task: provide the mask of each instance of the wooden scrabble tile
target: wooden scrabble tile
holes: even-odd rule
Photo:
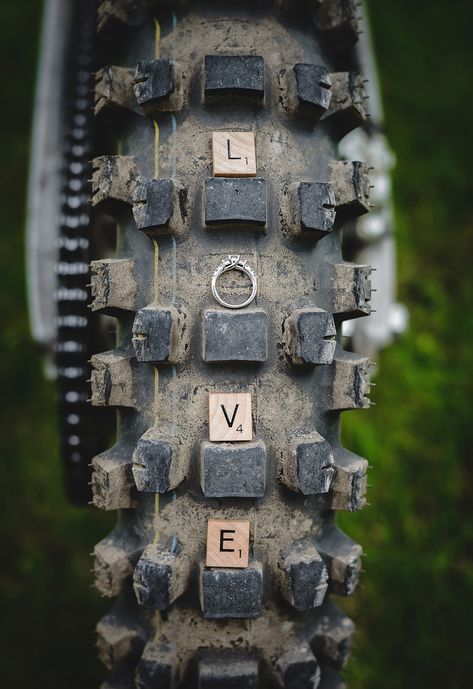
[[[221,567],[244,568],[248,567],[249,555],[250,522],[247,520],[236,521],[226,520],[208,520],[206,566],[211,567]]]
[[[209,439],[213,442],[224,442],[247,441],[252,440],[252,422],[251,393],[209,393]]]
[[[255,136],[253,132],[213,132],[212,138],[213,160],[213,175],[227,177],[247,177],[256,176],[256,153]]]

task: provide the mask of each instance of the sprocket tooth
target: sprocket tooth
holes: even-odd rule
[[[332,161],[329,165],[331,183],[334,191],[337,211],[337,219],[343,219],[354,218],[369,212],[370,208],[370,189],[369,166],[365,163],[358,161]]]
[[[357,42],[359,33],[356,9],[355,4],[352,0],[322,0],[314,18],[314,23],[316,27],[323,35],[332,50],[337,51],[347,50]]]
[[[92,460],[92,486],[93,502],[96,507],[104,510],[127,509],[133,507],[135,503],[134,494],[134,481],[132,471],[132,462],[131,455],[128,450],[117,446],[96,456]]]
[[[328,586],[328,573],[323,560],[311,540],[302,540],[293,544],[280,554],[276,573],[280,590],[284,598],[297,610],[306,610],[320,606],[323,602]]]
[[[152,544],[147,546],[143,552],[135,568],[133,578],[133,586],[138,603],[143,607],[152,609],[165,610],[187,589],[192,566],[192,561],[189,555],[182,551],[181,547],[178,542],[173,550],[160,544]]]
[[[97,157],[92,160],[93,173],[92,178],[92,205],[115,217],[119,216],[132,206],[141,177],[136,166],[134,156],[118,156],[105,155]]]
[[[329,666],[336,670],[340,670],[345,666],[350,654],[353,636],[355,631],[355,626],[352,620],[348,617],[335,605],[328,600],[323,606],[317,609],[316,613],[317,617],[312,630],[311,639],[311,647],[320,663],[324,666]]]
[[[132,539],[129,533],[122,533],[117,529],[97,544],[94,549],[95,561],[95,584],[97,588],[104,596],[111,597],[119,595],[123,589],[127,580],[131,578],[137,561],[142,551],[142,545]]]
[[[329,573],[329,592],[337,595],[346,596],[351,595],[357,587],[361,566],[362,547],[356,543],[336,527],[333,523],[324,532],[321,538],[317,539],[316,544],[317,549],[325,563]]]
[[[175,689],[177,680],[179,661],[176,654],[176,648],[173,649],[165,639],[160,638],[147,643],[136,669],[135,680],[135,685],[137,689],[154,689],[158,687],[161,689]]]
[[[136,102],[134,90],[134,70],[132,69],[115,65],[108,65],[96,71],[95,80],[95,96],[94,113],[96,116],[108,113],[113,116],[116,112],[127,111],[142,114]]]
[[[198,663],[198,689],[235,689],[258,689],[259,683],[259,665],[257,657],[246,652],[230,650],[214,649],[206,649],[201,652],[201,657]]]
[[[91,359],[92,370],[91,375],[91,404],[95,406],[113,406],[134,408],[136,404],[133,392],[133,372],[130,355],[123,353],[119,350],[111,350],[103,353],[93,355]]]
[[[136,311],[141,305],[140,292],[134,272],[135,261],[127,259],[102,259],[93,261],[90,265],[91,275],[91,291],[92,301],[89,307],[94,311],[101,311],[109,315],[115,315],[120,311]]]
[[[366,107],[366,96],[363,78],[357,72],[350,71],[344,72],[330,73],[330,77],[332,82],[332,95],[327,113],[321,118],[330,124],[339,140],[354,129],[364,124],[367,120],[369,116]]]
[[[333,264],[327,262],[318,273],[314,281],[315,296],[317,305],[343,319],[350,319],[371,314],[371,267],[367,265],[359,265],[347,262]]]
[[[368,396],[370,389],[370,370],[371,362],[368,358],[349,352],[339,352],[335,357],[331,365],[322,368],[318,379],[322,398],[327,410],[342,411],[352,409],[364,409],[370,407],[371,402]]]
[[[128,609],[127,601],[119,600],[109,613],[100,620],[97,626],[97,644],[99,657],[103,664],[110,670],[123,663],[132,663],[137,661],[141,654],[146,642],[146,635],[145,628],[138,620],[132,609]]]
[[[276,670],[280,685],[285,689],[315,689],[319,686],[321,674],[320,668],[316,659],[307,643],[302,642],[297,647],[287,651],[280,656],[276,661]]]

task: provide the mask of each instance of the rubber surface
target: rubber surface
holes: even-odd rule
[[[336,528],[335,511],[363,508],[367,463],[339,445],[340,412],[369,406],[369,360],[342,350],[341,321],[369,314],[370,268],[343,262],[343,224],[368,209],[365,167],[335,165],[339,137],[367,119],[362,87],[350,49],[356,34],[351,3],[214,3],[192,2],[192,9],[104,2],[99,9],[103,64],[97,75],[98,151],[93,163],[92,199],[98,223],[111,214],[117,222],[117,254],[92,263],[92,310],[117,317],[117,348],[92,357],[91,399],[94,406],[118,408],[117,445],[93,459],[94,502],[100,508],[120,510],[117,528],[96,547],[96,583],[103,596],[118,596],[114,609],[98,626],[100,656],[111,672],[106,687],[294,687],[298,689],[343,687],[337,673],[347,659],[354,624],[328,599],[355,591],[361,564],[361,548]],[[253,445],[208,443],[208,396],[210,392],[251,392]],[[250,520],[250,560],[248,568],[217,568],[204,566],[208,519]],[[246,310],[224,310],[213,300],[210,288],[212,274],[225,257],[236,254],[246,259],[258,278],[258,296]],[[252,131],[256,134],[257,177],[213,179],[211,139],[214,131]],[[226,299],[242,301],[249,287],[244,274],[232,270],[221,280]]]

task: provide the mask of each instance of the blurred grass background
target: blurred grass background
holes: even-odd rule
[[[366,548],[365,571],[360,591],[343,605],[359,624],[353,657],[345,673],[351,689],[431,689],[470,686],[473,669],[470,646],[473,611],[471,432],[473,301],[471,255],[473,220],[469,196],[472,114],[469,73],[473,48],[468,34],[473,21],[473,7],[470,0],[370,1],[370,9],[384,96],[389,141],[398,158],[394,179],[398,239],[400,300],[410,307],[411,331],[381,356],[373,410],[344,414],[344,444],[371,460],[370,508],[359,514],[342,516],[340,525]],[[42,360],[30,339],[26,312],[23,249],[24,203],[40,3],[34,0],[4,3],[0,5],[2,106],[0,127],[1,147],[2,231],[0,235],[1,388],[0,535],[0,680],[8,688],[77,689],[97,687],[104,673],[95,658],[93,627],[108,606],[91,588],[89,551],[110,528],[114,516],[69,506],[63,496],[57,451],[53,386],[42,378]]]

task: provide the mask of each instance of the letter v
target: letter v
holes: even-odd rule
[[[230,420],[228,416],[224,405],[222,403],[221,407],[226,420],[229,427],[232,429],[239,406],[239,404],[236,404],[233,413],[231,420]]]

